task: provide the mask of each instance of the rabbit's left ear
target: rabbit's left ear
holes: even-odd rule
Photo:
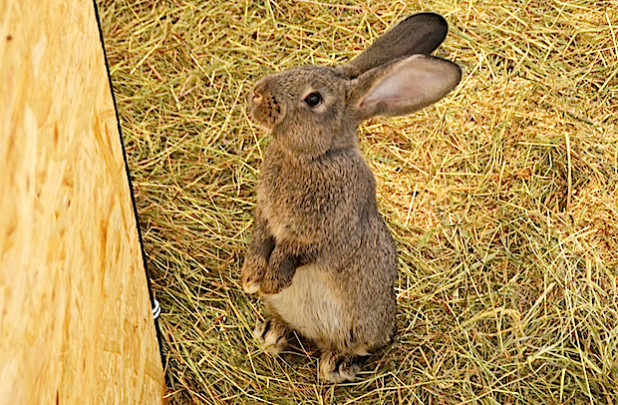
[[[448,25],[445,19],[438,14],[426,12],[407,17],[378,38],[371,46],[349,63],[339,66],[339,69],[345,72],[352,78],[356,77],[376,67],[387,64],[400,58],[417,54],[428,55],[436,49],[446,37],[448,30]]]
[[[350,104],[353,111],[360,121],[376,115],[394,116],[399,115],[406,115],[436,102],[450,92],[459,82],[461,78],[461,70],[457,64],[440,58],[420,55],[415,55],[392,63],[372,69],[351,82],[352,87]]]

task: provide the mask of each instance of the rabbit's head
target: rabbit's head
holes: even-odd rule
[[[446,21],[440,16],[432,13],[423,13],[408,17],[383,35],[370,47],[349,63],[335,67],[321,66],[304,66],[268,76],[258,81],[250,96],[251,115],[257,122],[271,131],[276,141],[294,156],[314,158],[332,150],[348,147],[355,144],[355,130],[361,121],[376,115],[405,115],[436,102],[450,92],[460,82],[461,70],[457,65],[449,61],[428,55],[444,40],[448,29]]]

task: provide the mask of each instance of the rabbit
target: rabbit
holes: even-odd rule
[[[293,329],[314,342],[320,350],[319,377],[333,383],[353,380],[360,369],[360,362],[374,351],[390,343],[395,333],[397,257],[394,240],[377,208],[374,176],[360,150],[356,128],[365,120],[376,115],[393,116],[409,114],[441,99],[459,83],[462,72],[456,63],[429,55],[445,38],[449,27],[444,18],[434,13],[420,13],[406,18],[377,39],[375,43],[350,62],[336,66],[303,66],[267,76],[258,81],[249,96],[251,118],[270,133],[272,138],[266,150],[257,187],[257,201],[251,240],[241,271],[241,286],[247,294],[259,292],[271,317],[255,329],[255,333],[271,353],[278,354],[286,347],[288,333]]]

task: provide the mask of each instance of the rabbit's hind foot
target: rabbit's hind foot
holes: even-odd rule
[[[319,366],[319,374],[321,378],[327,381],[335,383],[346,381],[352,381],[360,370],[359,360],[358,356],[347,353],[342,353],[335,351],[324,351],[321,356]]]
[[[289,331],[288,326],[282,321],[276,318],[270,318],[256,327],[254,331],[254,334],[261,342],[268,352],[275,356],[279,354],[287,347],[287,338]]]

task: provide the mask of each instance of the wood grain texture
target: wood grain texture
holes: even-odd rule
[[[154,404],[163,402],[164,381],[141,256],[112,99],[92,1],[44,0],[11,0],[0,2],[0,401],[9,404]]]

